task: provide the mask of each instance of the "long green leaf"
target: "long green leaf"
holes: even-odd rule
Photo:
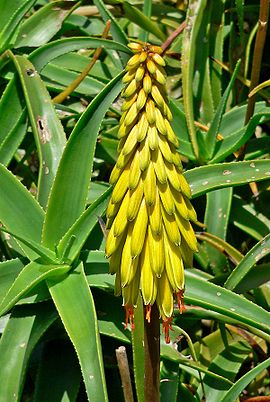
[[[196,197],[206,193],[215,189],[241,185],[256,181],[266,180],[270,180],[270,160],[256,160],[254,161],[234,162],[198,167],[185,172],[185,176],[190,184],[193,196]]]
[[[248,141],[253,134],[257,125],[264,120],[270,120],[270,114],[269,110],[262,113],[258,113],[253,115],[248,124],[244,127],[235,132],[228,136],[223,140],[216,143],[216,148],[215,153],[213,157],[210,162],[215,163],[219,162],[225,159],[228,155],[232,155],[232,153],[240,148],[244,143]]]
[[[72,261],[75,259],[91,232],[97,222],[97,217],[102,216],[107,206],[109,197],[111,193],[111,187],[105,191],[105,193],[96,200],[78,219],[74,224],[67,232],[61,240],[58,246],[58,252],[60,256]],[[67,249],[73,236],[74,239],[68,251]]]
[[[28,46],[33,47],[40,46],[49,41],[61,28],[62,23],[68,16],[79,4],[73,1],[64,1],[54,1],[53,3],[49,3],[39,9],[35,13],[25,20],[20,28],[17,39],[15,44],[15,48]]]
[[[0,315],[7,313],[16,303],[42,281],[48,278],[63,278],[68,271],[70,270],[70,266],[66,265],[46,265],[40,264],[36,262],[31,262],[24,267],[16,278],[12,285],[8,291],[0,306]]]
[[[166,37],[166,36],[161,30],[158,25],[153,22],[153,21],[137,8],[128,2],[127,1],[123,1],[122,5],[125,17],[146,31],[150,32],[162,41],[165,41]]]
[[[0,135],[0,162],[7,166],[24,137],[27,127],[26,110],[25,101],[22,92],[18,76],[17,76],[10,80],[4,91],[0,101],[0,114],[1,118]]]
[[[20,259],[16,258],[8,261],[1,262],[0,265],[0,304],[1,304],[4,297],[11,286],[15,279],[23,268],[24,264]]]
[[[243,257],[243,255],[236,249],[230,244],[219,237],[212,234],[213,233],[206,232],[202,232],[200,233],[196,233],[196,237],[201,240],[206,242],[208,244],[215,248],[220,252],[218,253],[223,253],[230,258],[231,261],[236,265],[240,262]]]
[[[151,18],[152,10],[152,0],[144,0],[143,5],[143,14],[150,19]],[[142,29],[139,35],[139,39],[143,42],[148,42],[148,32],[144,29]]]
[[[230,380],[234,382],[236,376],[240,369],[243,363],[247,358],[250,352],[251,352],[251,348],[247,344],[243,342],[234,342],[227,347],[220,353],[214,358],[209,366],[209,370],[217,373],[224,376]],[[218,380],[215,380],[206,374],[203,379],[204,387],[204,396],[208,402],[219,402],[230,388],[229,384],[225,385]]]
[[[0,396],[0,402],[12,401],[17,402],[21,401],[21,395],[23,388],[23,383],[26,369],[31,354],[38,341],[47,329],[58,317],[56,311],[48,304],[44,303],[40,303],[34,306],[19,306],[14,309],[9,319],[0,341],[0,352],[1,360],[0,381],[1,385]]]
[[[41,241],[41,235],[44,216],[44,212],[40,206],[35,200],[28,190],[20,183],[12,173],[7,170],[4,166],[0,164],[0,220],[4,226],[21,237],[26,237],[30,239],[34,239],[37,243]],[[26,255],[30,258],[37,258],[37,254],[23,244],[20,244]]]
[[[43,207],[46,207],[50,190],[53,182],[66,141],[65,133],[53,105],[49,94],[44,84],[35,70],[34,66],[24,56],[16,56],[14,60],[21,82],[23,88],[29,115],[39,154],[39,160],[40,166],[39,171],[38,194],[38,200]]]
[[[90,104],[76,125],[68,141],[61,160],[50,196],[44,225],[43,236],[43,242],[45,246],[54,249],[55,246],[66,232],[75,222],[85,209],[92,170],[96,141],[100,126],[104,116],[110,106],[122,88],[121,73],[110,82],[104,89]]]
[[[249,383],[258,375],[264,370],[268,368],[270,365],[270,358],[267,359],[253,368],[238,380],[230,389],[226,394],[224,398],[220,401],[223,402],[230,402],[236,400],[237,398]]]
[[[102,39],[97,38],[79,37],[74,37],[70,38],[65,38],[54,41],[47,44],[33,51],[29,57],[29,60],[35,65],[36,69],[40,72],[49,62],[62,55],[71,52],[78,50],[82,48],[94,48],[103,47],[107,50],[115,50],[120,51],[129,55],[132,54],[131,50],[124,44],[113,41]]]
[[[226,188],[214,191],[207,194],[207,200],[204,223],[206,224],[207,230],[208,232],[217,236],[225,240],[226,238],[227,230],[229,219],[231,207],[232,197],[232,188]],[[210,266],[214,273],[224,273],[224,266],[226,266],[226,258],[219,252],[209,245],[206,244],[206,251],[208,255],[210,263]]]
[[[182,73],[183,91],[184,107],[186,116],[190,139],[195,157],[197,160],[199,157],[199,149],[196,129],[194,123],[195,118],[193,100],[193,79],[196,51],[197,38],[201,22],[206,4],[206,0],[191,0],[189,4],[187,18],[187,26],[183,33],[182,48]]]
[[[103,364],[101,347],[98,328],[96,313],[93,299],[83,271],[82,263],[80,263],[75,270],[68,275],[68,277],[61,281],[47,281],[52,297],[65,328],[74,346],[79,360],[88,397],[90,402],[101,402],[108,401]]]
[[[189,137],[188,129],[187,124],[186,117],[184,112],[180,107],[180,105],[175,102],[171,99],[170,100],[169,107],[170,107],[173,117],[172,123],[172,127],[178,138],[180,143],[180,151],[181,155],[188,157],[191,161],[195,161],[196,160],[192,147]]]
[[[13,1],[11,6],[6,4],[5,0],[1,0],[0,7],[1,11],[0,26],[0,54],[8,48],[12,47],[18,33],[18,27],[20,23],[24,16],[31,7],[35,4],[37,0],[33,0]]]
[[[76,402],[79,390],[81,379],[81,374],[76,354],[71,343],[61,341],[57,340],[58,341],[46,343],[42,351],[40,364],[36,381],[33,402],[46,402],[50,401],[57,402]]]
[[[3,227],[0,227],[0,231],[2,231],[9,234],[21,243],[25,245],[38,255],[42,259],[45,264],[47,263],[52,264],[57,264],[58,262],[56,258],[55,253],[38,243],[31,239],[26,238],[18,235]]]
[[[259,241],[260,240],[269,233],[270,227],[270,220],[263,214],[255,209],[251,204],[247,204],[239,195],[234,195],[233,199],[232,208],[230,219],[231,223],[238,228],[250,236]]]
[[[97,7],[104,22],[106,22],[109,20],[111,21],[111,25],[110,30],[111,30],[113,39],[118,42],[124,45],[128,44],[128,39],[125,33],[120,26],[117,21],[111,13],[106,7],[103,1],[101,0],[93,0],[93,2],[96,6]],[[125,53],[124,56],[123,54],[125,63],[127,60]]]
[[[237,319],[239,323],[245,324],[265,332],[268,337],[270,334],[270,328],[268,324],[270,317],[270,313],[243,297],[224,288],[203,280],[194,275],[190,271],[186,270],[186,277],[187,281],[186,286],[185,300],[187,304],[191,304],[203,307],[207,309],[216,311],[231,318]]]
[[[255,245],[245,256],[235,268],[228,278],[224,285],[228,289],[233,290],[237,289],[237,287],[245,278],[245,277],[254,265],[267,255],[270,253],[270,234],[269,234]]]
[[[19,119],[13,127],[7,134],[4,140],[0,145],[0,163],[6,166],[8,165],[17,149],[21,143],[27,131],[28,127],[28,122],[27,115],[25,107],[20,115],[19,113]]]
[[[211,159],[213,155],[215,147],[216,142],[216,138],[218,134],[222,118],[228,99],[231,90],[237,75],[238,71],[239,70],[241,61],[239,60],[235,68],[229,83],[220,101],[218,106],[214,117],[210,127],[205,137],[205,142],[207,149],[208,159]]]

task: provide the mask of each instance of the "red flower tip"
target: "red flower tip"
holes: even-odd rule
[[[134,321],[134,311],[133,307],[129,306],[130,305],[126,305],[124,306],[126,314],[125,321],[125,325],[124,329],[127,329],[129,322],[132,330],[134,330],[135,326]]]
[[[182,314],[186,309],[184,303],[184,291],[186,290],[182,289],[184,290],[179,290],[176,294],[177,301],[180,314]]]
[[[163,327],[162,332],[164,333],[166,344],[170,343],[169,329],[173,331],[172,324],[172,317],[165,318],[163,318],[163,322],[162,325]]]

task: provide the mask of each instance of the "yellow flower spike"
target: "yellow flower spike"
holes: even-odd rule
[[[133,52],[138,53],[136,52],[141,52],[142,50],[142,45],[138,43],[131,43],[127,45]]]
[[[159,132],[163,135],[168,135],[168,130],[165,124],[165,121],[163,116],[162,115],[162,114],[158,108],[155,109],[156,122],[157,128]]]
[[[123,155],[123,152],[121,151],[118,157],[116,165],[118,168],[122,170],[127,164],[131,158],[131,156],[132,158],[134,153],[135,152],[131,152],[126,155]],[[132,150],[134,151],[134,149]]]
[[[163,97],[157,85],[153,85],[152,88],[151,94],[154,100],[157,104],[162,110],[165,108],[165,102]]]
[[[158,235],[161,233],[162,223],[161,211],[160,204],[160,200],[159,195],[157,190],[156,189],[156,194],[155,201],[152,205],[148,206],[149,220],[151,229],[153,233],[153,234]]]
[[[150,47],[150,51],[154,53],[161,54],[163,53],[163,49],[159,46],[151,45]]]
[[[176,170],[175,166],[171,163],[169,163],[165,160],[164,159],[164,164],[167,177],[168,177],[169,181],[174,189],[176,189],[176,191],[181,191],[181,184],[179,179],[179,175]]]
[[[184,202],[186,204],[188,212],[188,219],[194,222],[198,221],[197,220],[197,215],[195,210],[190,201],[187,197],[185,197]]]
[[[123,138],[128,135],[129,131],[130,131],[129,127],[125,126],[125,124],[123,123],[119,125],[118,133],[118,137],[119,139]]]
[[[134,123],[137,118],[137,104],[135,103],[134,102],[128,111],[125,118],[124,123],[127,126],[132,125],[130,124]]]
[[[158,185],[160,198],[164,208],[169,215],[171,215],[175,212],[175,208],[174,199],[173,200],[171,189],[169,184],[167,183],[163,184],[163,183],[158,182]]]
[[[167,162],[172,163],[173,163],[173,158],[171,150],[169,145],[165,137],[161,135],[159,137],[159,148],[163,156],[163,157]]]
[[[154,150],[156,151],[152,152],[152,159],[155,172],[156,175],[159,182],[163,184],[167,183],[167,176],[166,172],[163,158],[161,152],[158,151],[160,150]]]
[[[144,111],[139,117],[138,128],[137,137],[137,141],[140,142],[144,140],[146,136],[146,134],[148,130],[149,125],[147,119],[146,114]]]
[[[119,204],[113,204],[111,198],[110,200],[107,208],[106,215],[106,216],[108,220],[115,217],[119,209]]]
[[[147,207],[144,199],[143,199],[137,216],[134,222],[133,233],[132,231],[131,252],[132,258],[135,258],[140,255],[141,252],[145,241],[145,237],[148,223],[148,220]]]
[[[148,236],[149,250],[149,254],[151,269],[155,275],[159,278],[160,278],[164,268],[165,260],[164,240],[163,239],[163,230],[161,230],[158,234],[152,231],[151,227],[148,227]]]
[[[166,128],[167,137],[170,143],[171,142],[177,148],[179,146],[179,142],[169,122],[167,119],[164,119],[164,123]]]
[[[144,66],[140,65],[137,69],[135,75],[135,79],[138,83],[139,82],[143,79],[145,73],[145,69]]]
[[[129,168],[130,164],[128,164],[124,170],[122,172],[113,190],[111,198],[114,204],[120,202],[124,196],[128,188],[128,180],[130,173]]]
[[[126,140],[121,152],[125,156],[129,154],[134,148],[137,143],[137,139],[138,125],[135,125],[131,130]]]
[[[183,198],[185,197],[179,192],[174,189],[172,189],[172,193],[174,197],[175,206],[177,211],[184,219],[188,220],[189,218],[189,211],[187,207],[186,202],[187,198]]]
[[[189,247],[192,251],[197,252],[198,250],[197,245],[197,241],[192,227],[189,221],[188,221],[184,219],[177,213],[175,214],[178,226],[181,233]]]
[[[138,66],[140,63],[140,54],[136,54],[130,58],[127,64],[128,67],[132,67],[133,68],[138,67]]]
[[[126,316],[126,327],[130,319],[131,328],[134,329],[134,310],[140,290],[144,301],[147,321],[151,321],[151,306],[156,302],[162,319],[166,342],[169,342],[169,329],[171,328],[174,299],[178,302],[180,314],[184,311],[183,297],[184,291],[184,265],[191,267],[193,254],[197,249],[197,243],[190,220],[197,221],[196,213],[189,200],[191,191],[182,171],[181,157],[177,151],[178,139],[171,126],[172,114],[169,108],[165,85],[166,81],[165,62],[162,56],[162,48],[148,44],[129,44],[135,54],[128,63],[123,81],[126,85],[122,93],[124,99],[119,127],[119,142],[117,163],[111,174],[110,182],[114,187],[107,212],[109,234],[107,238],[105,251],[110,260],[110,273],[116,273],[115,293],[122,293]]]
[[[143,251],[142,251],[140,259],[141,269],[141,290],[143,298],[144,303],[145,305],[152,304],[153,300],[157,299],[156,298],[157,288],[157,280],[156,275],[153,274],[150,264],[149,246],[149,242],[146,240]]]
[[[127,215],[126,217],[128,221],[133,221],[136,217],[138,213],[141,203],[144,192],[144,187],[142,179],[141,178],[138,185],[134,190],[130,190],[130,198],[128,207],[127,211]]]
[[[151,93],[152,85],[152,81],[149,75],[150,74],[146,74],[143,79],[143,88],[146,94],[147,94]]]
[[[184,176],[181,174],[179,174],[179,178],[181,186],[181,191],[186,197],[190,199],[191,197],[191,191],[189,185],[186,180]]]
[[[146,61],[147,57],[147,52],[146,51],[142,51],[140,55],[140,63],[144,63]]]
[[[141,171],[142,171],[146,170],[149,165],[150,161],[150,153],[148,137],[145,141],[141,142],[139,149],[140,155],[140,167]]]
[[[135,92],[130,98],[126,98],[126,99],[123,103],[122,108],[121,106],[121,111],[124,112],[130,109],[130,108],[136,100],[138,96],[139,95]]]
[[[161,69],[157,68],[155,74],[155,76],[154,77],[159,84],[164,85],[166,84],[166,74],[164,74],[159,70]]]
[[[150,74],[152,74],[152,75],[156,73],[157,69],[157,67],[155,63],[152,61],[154,60],[148,59],[146,63],[146,66]]]
[[[137,81],[134,78],[129,84],[124,91],[122,95],[123,97],[128,98],[131,96],[137,91],[138,85]]]
[[[155,203],[156,195],[156,177],[154,167],[152,162],[150,162],[148,167],[146,171],[144,171],[142,177],[143,177],[144,187],[144,197],[147,205],[152,205]]]
[[[165,60],[157,53],[155,53],[152,57],[154,61],[154,62],[163,67],[166,65]]]
[[[158,281],[157,303],[162,317],[171,317],[173,310],[173,295],[172,288],[169,282],[166,272],[164,271],[161,277]]]
[[[116,165],[115,165],[111,173],[109,183],[112,185],[114,185],[118,180],[121,174],[122,170]]]
[[[108,258],[113,254],[115,253],[118,248],[119,250],[119,246],[121,243],[122,237],[123,235],[124,237],[124,232],[121,236],[115,237],[114,234],[114,224],[112,224],[112,226],[108,234],[106,243],[105,252],[106,257]]]
[[[136,103],[137,110],[140,111],[144,106],[147,99],[147,95],[144,90],[143,87],[139,92],[138,97]]]
[[[175,216],[167,214],[167,213],[162,206],[161,209],[163,221],[167,235],[167,236],[172,243],[178,246],[180,245],[181,241],[181,236],[176,220]]]
[[[128,308],[132,308],[136,306],[139,293],[139,288],[140,282],[141,272],[139,272],[139,268],[138,267],[134,278],[131,283],[122,289],[123,301],[123,305],[127,306],[131,306]]]
[[[156,126],[153,124],[151,124],[148,129],[147,135],[149,148],[153,151],[157,150],[159,145],[158,135]]]
[[[164,107],[164,112],[167,117],[167,119],[169,122],[172,121],[173,117],[171,112],[167,104],[165,102]]]
[[[138,258],[132,258],[131,253],[131,243],[134,224],[133,223],[129,223],[125,242],[122,250],[121,251],[122,256],[121,259],[120,276],[121,274],[121,284],[122,288],[130,284],[134,277],[135,276],[138,264]]]
[[[178,166],[178,170],[182,172],[182,163],[181,158],[178,152],[174,149],[172,151],[172,159],[173,163],[177,168]]]
[[[134,190],[137,186],[141,176],[140,164],[139,151],[137,150],[135,154],[130,167],[129,178],[128,183],[125,183],[126,186],[128,184],[129,189]]]
[[[127,212],[129,204],[130,199],[129,192],[127,192],[122,202],[118,212],[115,218],[114,223],[114,236],[118,237],[119,236],[122,234],[126,227],[128,222],[127,219]]]
[[[122,82],[125,84],[127,84],[131,82],[135,77],[135,72],[133,71],[127,71],[127,72],[124,76]]]
[[[146,117],[149,124],[154,124],[156,119],[155,109],[155,105],[153,101],[154,100],[148,99],[146,103],[145,111],[146,113]]]

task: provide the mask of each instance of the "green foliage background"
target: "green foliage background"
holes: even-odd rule
[[[186,313],[180,317],[176,311],[170,345],[161,342],[161,401],[182,401],[233,402],[244,396],[269,395],[270,300],[270,229],[269,190],[270,171],[269,148],[269,91],[266,86],[256,96],[255,110],[248,122],[245,122],[260,2],[256,0],[244,1],[207,0],[138,2],[94,0],[90,2],[30,0],[0,0],[0,220],[2,227],[0,242],[0,364],[0,401],[58,402],[63,401],[124,401],[114,350],[123,343],[127,349],[136,400],[143,402],[143,328],[142,311],[138,307],[136,331],[132,336],[129,330],[124,330],[121,300],[113,295],[113,277],[108,275],[108,264],[104,256],[104,238],[96,217],[104,215],[110,192],[108,178],[117,156],[117,133],[120,114],[123,69],[131,53],[127,45],[129,40],[140,40],[160,45],[186,20],[187,27],[172,43],[166,55],[168,79],[167,86],[173,118],[173,127],[180,140],[180,149],[199,219],[205,226],[196,228],[200,244],[193,268],[186,270]],[[62,104],[54,104],[52,98],[66,88],[87,67],[98,47],[103,47],[101,56],[84,80]],[[260,68],[260,82],[269,79],[269,54],[265,49]],[[236,152],[247,143],[244,160],[236,162]],[[101,38],[105,23],[111,20],[109,38]]]

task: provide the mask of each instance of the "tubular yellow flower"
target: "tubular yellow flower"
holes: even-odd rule
[[[181,159],[177,151],[178,140],[171,126],[172,115],[168,106],[165,87],[166,77],[164,68],[165,64],[160,47],[147,44],[141,45],[132,42],[129,46],[135,53],[128,62],[123,82],[126,86],[122,93],[124,100],[119,130],[119,154],[117,163],[111,174],[110,182],[114,188],[107,212],[109,234],[106,243],[106,254],[110,259],[110,273],[116,273],[115,293],[123,295],[123,303],[126,310],[126,325],[130,319],[132,329],[134,325],[134,310],[140,290],[146,307],[146,320],[151,321],[151,306],[156,302],[162,319],[166,342],[170,342],[169,331],[172,322],[173,300],[177,301],[181,314],[184,310],[183,296],[185,287],[184,274],[184,266],[191,266],[193,253],[197,250],[196,238],[189,220],[196,221],[196,213],[189,200],[191,193],[189,186],[182,173]]]

